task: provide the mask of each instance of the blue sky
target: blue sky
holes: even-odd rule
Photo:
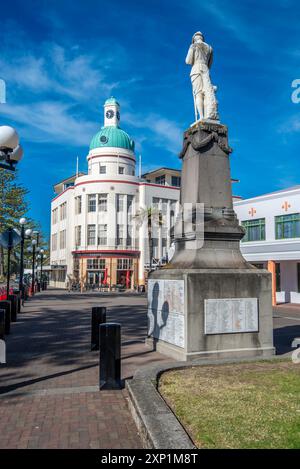
[[[75,172],[77,154],[81,170],[86,170],[86,157],[90,140],[103,123],[103,101],[112,94],[121,102],[122,126],[135,140],[138,153],[143,156],[143,171],[159,166],[180,167],[178,156],[181,148],[182,132],[193,122],[193,107],[188,65],[184,61],[193,33],[198,30],[204,32],[206,41],[214,47],[212,81],[217,86],[221,121],[229,126],[230,143],[234,150],[231,159],[232,176],[241,180],[234,187],[234,192],[245,198],[300,183],[300,104],[294,104],[291,99],[291,82],[300,76],[300,4],[292,0],[245,0],[241,1],[225,0],[174,0],[122,1],[82,0],[22,1],[12,0],[1,4],[0,53],[0,78],[5,79],[7,86],[7,103],[0,106],[0,125],[15,125],[20,135],[25,154],[19,166],[19,179],[30,191],[31,216],[40,221],[45,231],[49,231],[50,207],[54,183]]]

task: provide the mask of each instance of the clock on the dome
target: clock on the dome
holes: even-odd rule
[[[118,110],[117,113],[117,119],[120,120],[120,114]]]
[[[106,117],[109,119],[110,119],[114,117],[114,111],[110,109],[110,111],[109,109],[106,113]]]

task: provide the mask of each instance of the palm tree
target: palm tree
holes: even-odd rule
[[[140,227],[146,220],[147,224],[147,231],[148,239],[150,271],[152,270],[153,254],[153,244],[152,229],[155,225],[159,227],[163,225],[162,212],[156,208],[151,207],[147,208],[140,208],[136,214],[133,218],[137,220]]]

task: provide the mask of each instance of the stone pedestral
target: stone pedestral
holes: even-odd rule
[[[230,149],[228,145],[227,128],[222,124],[203,122],[185,132],[183,148],[181,155],[183,162],[181,197],[180,201],[182,209],[188,203],[191,216],[190,221],[183,226],[184,215],[179,213],[174,232],[176,250],[171,262],[161,269],[151,273],[149,277],[148,300],[148,342],[154,343],[157,350],[179,360],[188,360],[201,357],[232,358],[274,355],[271,290],[271,276],[269,272],[255,268],[244,259],[240,251],[239,243],[244,234],[244,230],[239,224],[233,209],[229,160]],[[197,226],[194,215],[197,203],[203,204],[203,242],[199,244],[196,234]]]

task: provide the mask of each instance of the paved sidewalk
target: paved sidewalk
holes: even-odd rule
[[[142,448],[138,433],[127,406],[127,393],[125,389],[118,391],[98,391],[98,352],[90,352],[90,318],[92,305],[108,306],[108,321],[116,321],[122,323],[122,378],[131,377],[137,368],[157,362],[171,361],[143,344],[146,332],[146,298],[142,296],[124,294],[72,293],[56,290],[48,290],[37,295],[26,304],[16,323],[12,324],[11,335],[7,337],[7,366],[0,366],[0,448]]]

